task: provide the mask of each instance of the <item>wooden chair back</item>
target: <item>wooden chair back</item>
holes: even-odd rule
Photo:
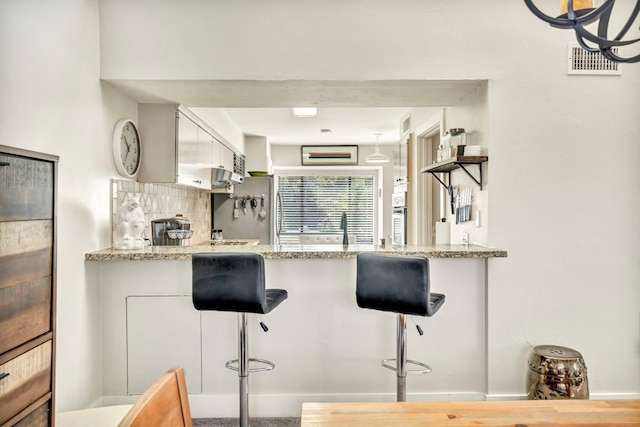
[[[142,395],[119,423],[117,427],[192,427],[192,422],[183,367],[178,367],[170,370],[161,377]]]

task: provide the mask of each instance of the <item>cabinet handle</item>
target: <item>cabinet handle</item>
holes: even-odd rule
[[[200,180],[193,180],[194,183],[200,184],[203,182]]]
[[[9,376],[11,374],[7,373],[3,373],[5,372],[1,373],[0,374],[0,380],[4,379],[4,378]]]
[[[9,166],[10,164],[11,163],[5,162],[0,162],[0,166]]]

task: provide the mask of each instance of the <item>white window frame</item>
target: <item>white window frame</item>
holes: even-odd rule
[[[383,168],[380,166],[323,166],[281,166],[277,167],[273,167],[274,185],[274,192],[277,192],[279,176],[293,176],[297,175],[310,176],[336,176],[351,175],[353,176],[373,174],[374,180],[374,187],[377,195],[374,199],[374,210],[373,214],[374,222],[374,234],[373,239],[374,243],[378,241],[383,234],[383,191],[382,184]],[[277,225],[274,220],[274,226],[273,235],[275,236]]]

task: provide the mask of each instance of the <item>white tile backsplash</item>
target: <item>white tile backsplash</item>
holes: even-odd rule
[[[210,239],[211,219],[210,192],[190,188],[177,185],[166,184],[141,183],[130,181],[113,179],[111,183],[112,193],[111,205],[112,229],[112,245],[115,237],[115,230],[116,216],[119,206],[130,197],[138,197],[145,216],[145,236],[151,237],[151,220],[174,217],[178,213],[192,221],[193,236],[190,240],[191,244],[202,242]]]

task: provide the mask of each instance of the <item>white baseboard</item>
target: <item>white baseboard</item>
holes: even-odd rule
[[[598,394],[590,393],[590,400],[621,400],[640,399],[640,393],[596,393]]]
[[[640,399],[640,393],[590,393],[589,400],[621,400]],[[491,395],[487,395],[485,400],[492,401],[524,400],[527,399],[527,395],[523,394],[495,394]]]

